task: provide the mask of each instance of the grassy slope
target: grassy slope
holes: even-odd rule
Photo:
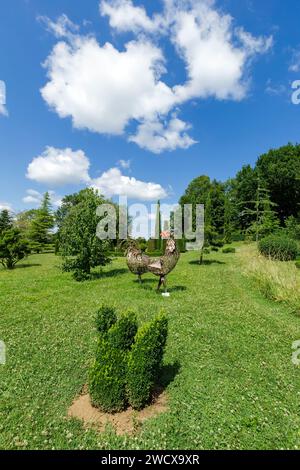
[[[156,280],[150,274],[142,288],[128,272],[122,259],[113,262],[102,279],[80,284],[71,280],[69,274],[62,274],[57,266],[59,259],[52,255],[33,255],[28,261],[39,266],[18,267],[14,272],[0,271],[0,338],[7,344],[7,366],[0,366],[0,448],[196,448],[293,448],[300,445],[300,370],[291,363],[291,343],[300,338],[300,319],[292,315],[283,306],[267,300],[242,276],[235,255],[213,254],[205,258],[219,262],[200,266],[189,263],[198,257],[195,253],[183,255],[177,268],[169,277],[171,297],[167,298],[154,294]],[[180,366],[180,370],[168,386],[170,411],[146,423],[141,433],[134,437],[117,437],[111,429],[101,435],[90,429],[86,431],[78,421],[65,419],[67,409],[86,381],[87,367],[93,356],[95,343],[92,316],[102,301],[115,303],[119,308],[135,307],[141,321],[151,317],[163,306],[169,312],[170,328],[165,361],[167,366],[163,380],[171,379],[175,370]]]

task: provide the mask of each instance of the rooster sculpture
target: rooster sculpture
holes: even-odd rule
[[[176,266],[181,254],[178,249],[174,238],[171,237],[167,239],[165,251],[163,256],[155,258],[151,258],[143,253],[136,245],[132,244],[128,247],[126,260],[129,270],[134,274],[138,275],[139,281],[142,282],[141,278],[142,274],[149,272],[159,277],[157,291],[159,291],[162,285],[163,285],[166,292],[167,286],[166,277]]]

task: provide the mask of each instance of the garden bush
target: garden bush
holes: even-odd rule
[[[297,256],[298,248],[297,243],[293,240],[287,237],[283,236],[278,236],[272,235],[260,240],[258,244],[258,248],[261,254],[265,256],[276,260],[285,261],[295,260]]]
[[[142,326],[139,330],[129,356],[127,378],[127,392],[130,405],[135,409],[140,410],[148,403],[150,398],[161,366],[165,344],[167,338],[168,324],[166,316],[160,313],[153,321]]]
[[[109,256],[116,257],[124,257],[124,252],[120,251],[110,251],[109,254]]]
[[[295,263],[296,268],[299,269],[300,269],[300,260],[297,260]]]
[[[110,332],[111,341],[115,348],[118,348],[127,351],[130,349],[134,341],[138,328],[136,315],[132,312],[128,311],[120,316],[117,322],[111,327]]]
[[[108,332],[108,331],[117,321],[117,317],[116,313],[115,308],[109,306],[103,305],[102,305],[96,314],[96,318],[95,320],[97,331],[103,334]]]
[[[225,248],[221,251],[225,254],[235,253],[236,251],[236,249],[232,247],[227,247]]]
[[[103,307],[98,311],[96,322],[99,335],[95,361],[90,371],[89,380],[89,390],[92,402],[96,406],[107,412],[116,412],[121,411],[125,408],[127,403],[126,396],[126,379],[128,355],[128,351],[133,343],[137,328],[137,322],[136,317],[132,312],[125,313],[116,321],[115,313],[114,309],[107,307]]]
[[[90,370],[89,377],[89,391],[93,405],[106,412],[116,412],[124,410],[128,402],[136,409],[140,409],[147,404],[151,396],[160,368],[167,336],[167,317],[163,314],[158,315],[153,321],[138,328],[136,315],[130,311],[122,314],[117,319],[114,307],[102,306],[97,313],[96,320],[97,330],[99,334],[95,360]]]
[[[125,388],[126,374],[126,354],[122,349],[115,348],[108,331],[108,334],[98,338],[98,343],[96,351],[96,358],[89,375],[89,389],[91,400],[93,405],[98,407],[105,412],[115,412],[122,411],[126,405],[126,392]]]

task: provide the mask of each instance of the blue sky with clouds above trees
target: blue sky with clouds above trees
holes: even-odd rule
[[[62,196],[88,186],[96,187],[107,196],[127,195],[131,200],[176,202],[192,178],[204,174],[223,180],[234,175],[244,163],[253,163],[259,155],[272,147],[299,140],[300,107],[291,103],[292,83],[300,78],[300,37],[299,30],[300,6],[297,0],[282,1],[278,0],[156,0],[110,0],[82,2],[67,0],[3,0],[0,12],[0,146],[1,165],[0,182],[0,205],[18,210],[37,206],[44,191],[49,190],[55,207]]]

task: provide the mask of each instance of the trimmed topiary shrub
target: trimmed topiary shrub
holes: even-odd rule
[[[166,343],[168,327],[167,317],[162,313],[151,322],[146,324],[140,328],[136,336],[135,341],[129,354],[127,378],[127,394],[130,405],[135,409],[140,410],[149,402],[162,361],[164,349]]]
[[[99,337],[96,352],[96,358],[89,375],[89,391],[91,399],[93,405],[98,407],[105,412],[115,412],[122,411],[126,405],[126,391],[125,387],[126,373],[126,354],[123,350],[115,348],[109,334]]]
[[[100,307],[100,308],[97,312],[95,321],[97,330],[102,334],[107,333],[110,328],[117,322],[117,317],[116,313],[115,308],[108,306],[104,305]]]
[[[97,314],[97,328],[100,333],[96,353],[96,358],[89,375],[89,390],[92,402],[96,406],[107,412],[117,412],[123,410],[126,406],[127,402],[126,397],[126,380],[128,356],[128,352],[134,340],[137,330],[137,323],[136,316],[130,312],[123,314],[117,321],[114,309],[107,307],[102,307]]]
[[[116,324],[113,325],[109,332],[110,334],[111,341],[115,348],[118,348],[127,351],[130,349],[134,341],[138,328],[136,315],[132,312],[128,311],[120,316]]]
[[[295,260],[297,256],[298,249],[296,241],[293,240],[284,236],[271,235],[259,241],[258,248],[261,254],[267,257],[269,257],[275,260],[286,261]]]
[[[167,336],[168,325],[166,316],[162,314],[158,315],[154,320],[138,329],[136,315],[131,312],[126,312],[117,319],[114,307],[102,306],[97,313],[96,324],[99,335],[96,351],[96,358],[89,372],[89,391],[91,399],[93,405],[106,412],[116,412],[124,410],[129,402],[134,409],[140,409],[147,404],[151,396],[160,369]]]
[[[236,249],[232,247],[226,247],[228,248],[225,248],[221,251],[225,254],[236,253]]]
[[[300,260],[297,260],[295,263],[296,268],[299,269],[300,269]]]

